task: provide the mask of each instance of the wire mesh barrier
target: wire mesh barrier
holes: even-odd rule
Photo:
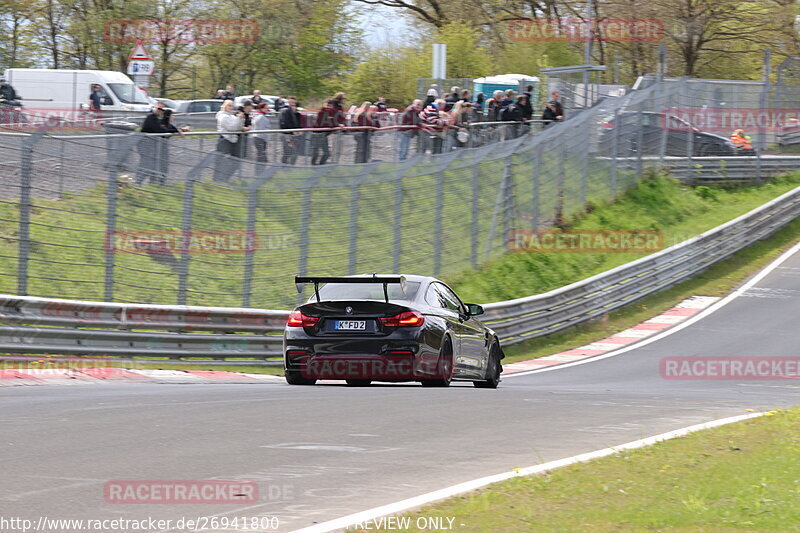
[[[0,353],[112,356],[116,362],[164,362],[159,357],[206,365],[256,364],[281,365],[282,333],[289,312],[257,309],[122,304],[0,295],[0,329]],[[770,235],[800,215],[800,191],[799,187],[734,220],[662,251],[544,294],[483,305],[487,313],[481,318],[497,332],[504,346],[551,333],[591,320],[653,292],[672,286],[749,245]],[[98,364],[96,360],[82,360],[88,365]],[[8,360],[27,356],[2,356]]]
[[[91,300],[287,309],[303,296],[292,295],[294,274],[351,274],[367,272],[409,272],[447,277],[477,266],[509,250],[509,237],[515,230],[547,230],[583,210],[587,204],[611,200],[642,177],[645,167],[680,163],[689,169],[737,157],[726,138],[699,134],[680,121],[675,128],[666,115],[702,116],[693,111],[715,109],[718,85],[727,90],[724,82],[669,79],[603,102],[560,123],[531,125],[480,123],[464,129],[440,132],[380,130],[265,132],[226,145],[217,134],[159,137],[138,134],[100,135],[0,134],[0,293]],[[771,92],[762,84],[741,84],[739,100],[724,100],[743,109],[763,110]],[[774,134],[763,126],[752,168],[753,177],[767,176],[763,147]],[[327,151],[331,155],[323,164],[317,164]],[[793,168],[790,159],[780,170]]]

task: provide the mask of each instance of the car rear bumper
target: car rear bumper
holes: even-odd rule
[[[285,367],[287,371],[299,372],[303,377],[311,379],[341,380],[350,379],[364,379],[378,381],[412,381],[436,378],[441,372],[438,357],[421,355],[408,351],[397,350],[382,354],[317,354],[289,348],[285,354]]]

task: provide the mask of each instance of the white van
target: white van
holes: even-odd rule
[[[111,71],[87,70],[21,69],[23,68],[5,69],[5,78],[22,98],[22,103],[25,107],[34,108],[77,110],[88,103],[92,84],[101,86],[101,111],[150,111],[151,105],[146,93],[135,85],[128,76],[120,72]]]

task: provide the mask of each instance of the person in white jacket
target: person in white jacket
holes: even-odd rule
[[[232,100],[225,100],[222,105],[220,111],[216,114],[217,130],[220,134],[217,144],[217,150],[218,154],[215,160],[214,173],[214,181],[227,181],[238,169],[239,146],[241,141],[239,133],[244,130],[244,113],[237,111]]]

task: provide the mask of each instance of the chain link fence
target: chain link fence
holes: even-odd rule
[[[356,164],[360,133],[265,133],[266,162],[251,138],[238,158],[217,151],[218,135],[160,138],[138,134],[65,136],[44,134],[0,134],[0,293],[121,302],[255,307],[271,309],[289,309],[300,297],[293,292],[293,276],[399,272],[448,277],[478,266],[508,251],[508,236],[520,229],[547,230],[594,204],[610,201],[635,183],[648,165],[659,165],[667,155],[699,158],[710,138],[665,126],[664,117],[674,111],[719,108],[718,99],[744,109],[764,109],[771,89],[761,84],[687,80],[653,81],[621,98],[610,98],[564,121],[528,132],[511,125],[473,125],[468,140],[459,144],[453,134],[386,132],[368,136],[372,153]],[[306,164],[319,140],[328,143],[333,165],[290,165],[282,160],[287,142],[303,137]],[[398,157],[403,136],[411,142],[405,158]],[[481,135],[500,135],[491,142],[479,141]],[[770,143],[766,126],[762,132],[761,144]]]

